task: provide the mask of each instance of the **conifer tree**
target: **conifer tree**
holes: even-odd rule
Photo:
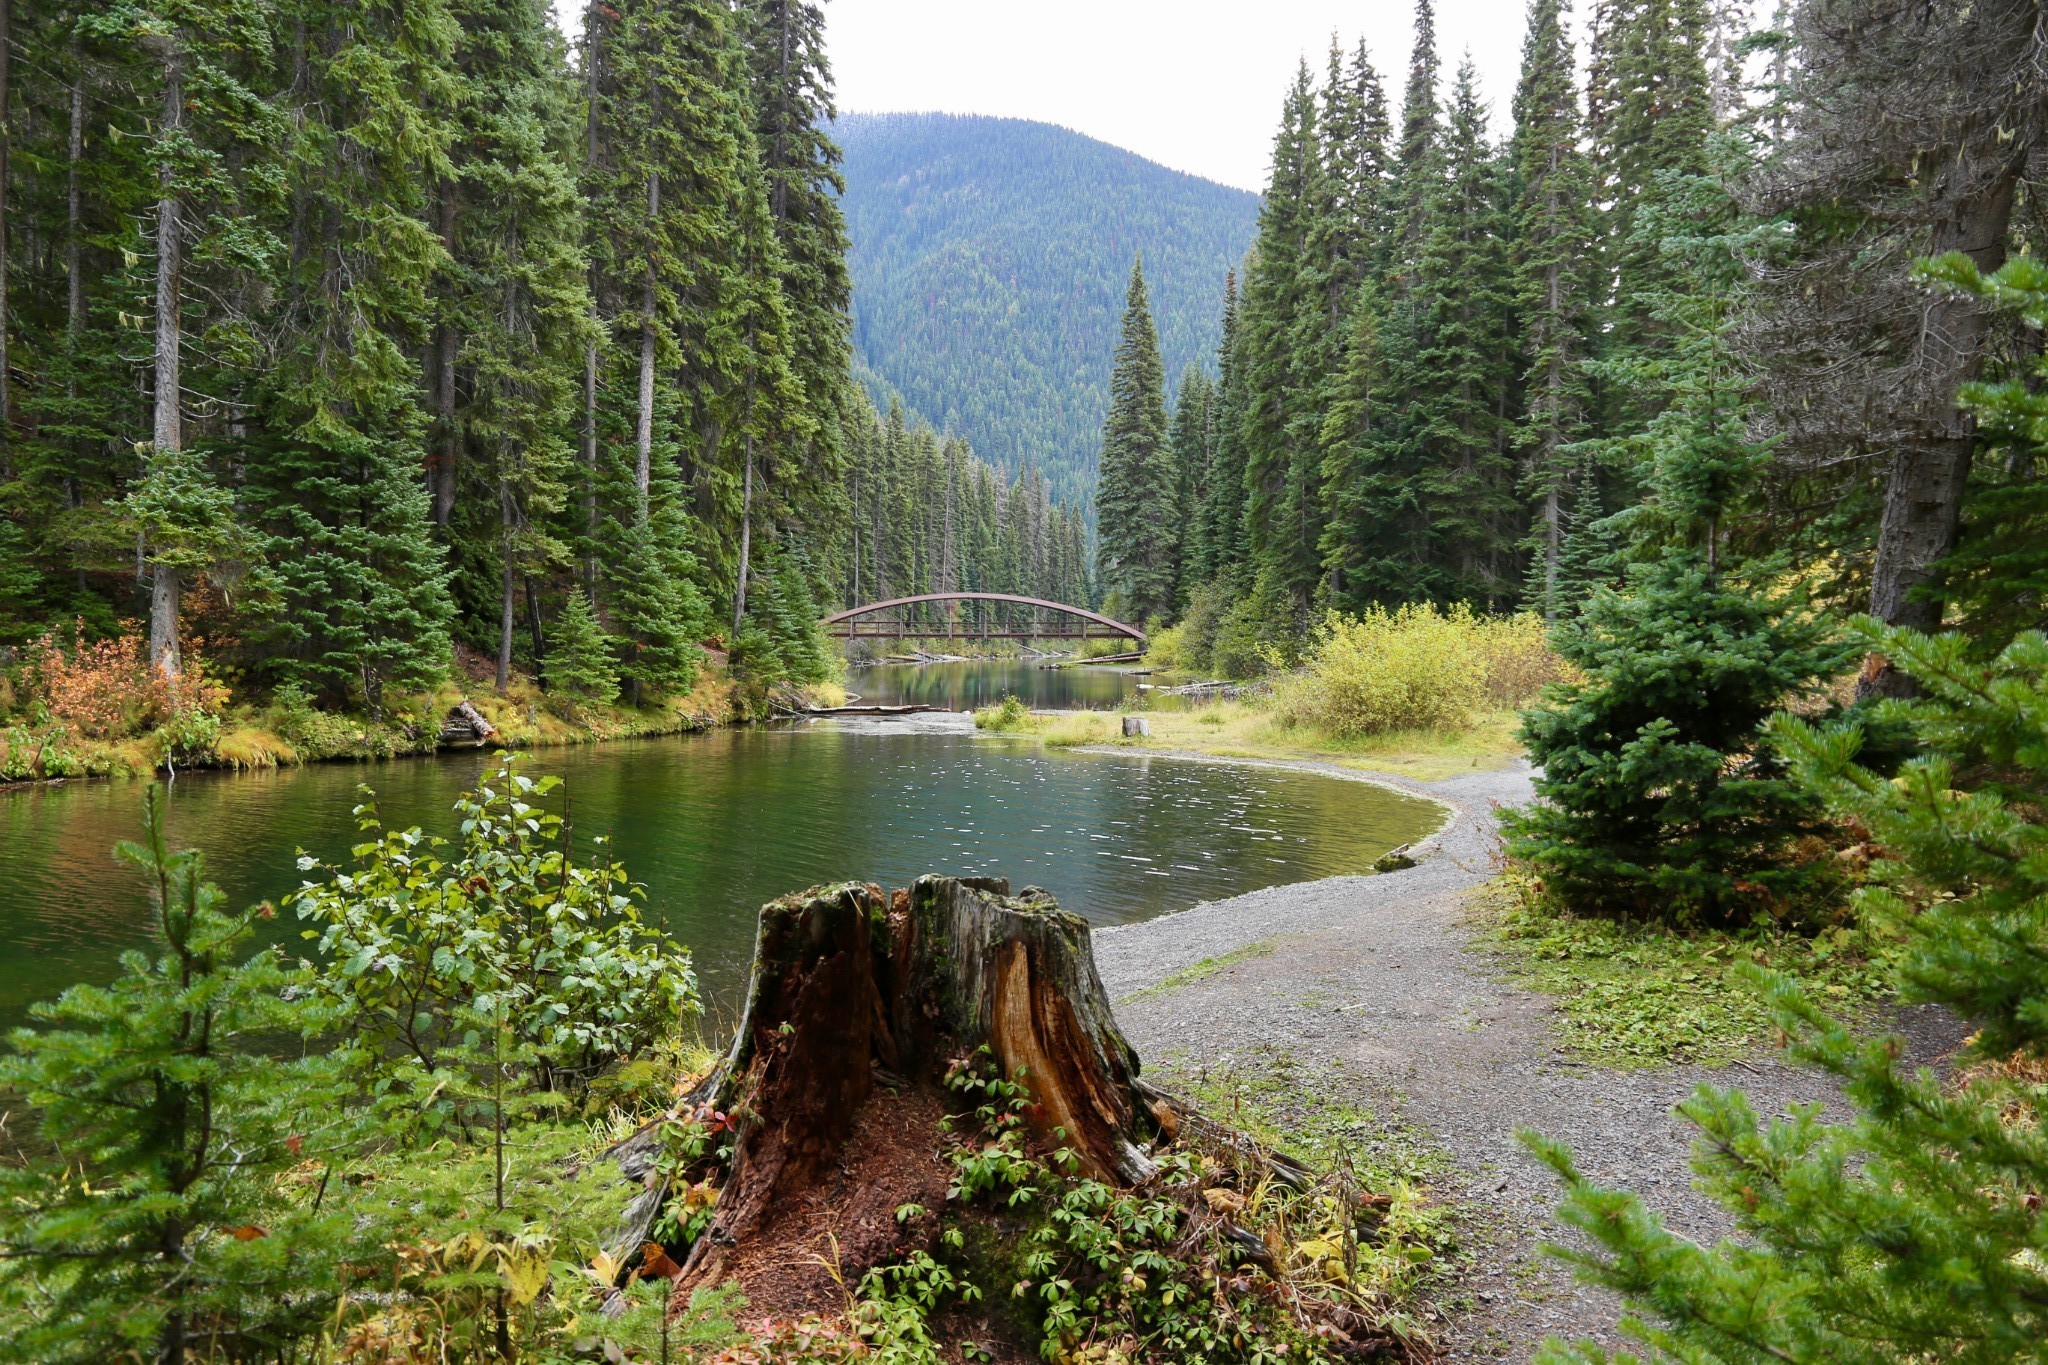
[[[1424,232],[1424,206],[1435,171],[1438,138],[1441,130],[1438,84],[1440,62],[1436,46],[1433,0],[1416,0],[1415,32],[1404,92],[1402,115],[1394,155],[1393,181],[1388,226],[1393,235],[1391,263],[1398,278],[1404,278],[1403,268],[1413,262]]]
[[[249,272],[278,248],[265,198],[283,125],[262,95],[271,38],[263,16],[243,6],[217,1],[168,7],[145,0],[128,0],[78,22],[100,39],[125,44],[147,64],[138,84],[153,113],[147,158],[152,187],[148,311],[152,334],[149,454],[144,478],[128,504],[150,577],[149,656],[152,667],[171,678],[180,671],[179,621],[184,587],[197,573],[226,555],[236,536],[229,496],[218,486],[209,463],[189,443],[187,413],[192,395],[213,388],[186,366],[190,339],[209,323],[231,351],[247,340],[238,317],[189,317],[187,298],[207,285],[231,297],[249,287]]]
[[[1245,564],[1243,511],[1246,482],[1243,452],[1243,414],[1246,401],[1240,299],[1235,271],[1226,276],[1213,419],[1216,434],[1200,517],[1197,550],[1192,562],[1197,580],[1205,584],[1233,574]]]
[[[496,627],[474,633],[493,642],[500,690],[510,681],[519,590],[568,558],[568,546],[554,533],[567,506],[575,454],[571,423],[591,312],[581,243],[582,217],[567,149],[573,126],[552,23],[537,0],[459,0],[451,167],[442,210],[449,233],[449,279],[441,289],[442,332],[461,339],[456,355],[466,399],[453,415],[466,457],[454,468],[437,468],[438,483],[452,487],[458,470],[469,474],[474,496],[461,501],[466,516],[457,537],[457,579],[471,588],[495,580],[494,600],[477,616]]]
[[[1326,265],[1317,255],[1334,209],[1319,143],[1316,102],[1308,68],[1303,62],[1287,95],[1240,317],[1245,403],[1239,415],[1245,487],[1244,532],[1248,563],[1276,600],[1288,603],[1289,614],[1303,622],[1320,582],[1320,460],[1316,398],[1329,358]]]
[[[618,695],[619,683],[612,645],[587,598],[580,590],[572,589],[554,625],[545,662],[549,689],[580,700],[608,703]]]
[[[779,252],[779,289],[789,314],[790,362],[800,402],[813,419],[797,429],[809,434],[803,449],[791,453],[793,487],[813,495],[840,479],[845,455],[839,424],[843,388],[850,360],[849,315],[851,287],[846,265],[847,238],[838,200],[845,190],[840,151],[826,130],[836,115],[822,6],[802,0],[747,0],[741,20],[748,57],[755,114],[753,129]]]
[[[1724,195],[1712,182],[1696,176],[1645,214],[1638,231],[1656,234],[1669,274],[1684,284],[1660,298],[1660,315],[1680,340],[1662,360],[1637,368],[1659,410],[1631,442],[1646,467],[1652,496],[1627,517],[1642,555],[1622,589],[1595,591],[1581,623],[1556,635],[1558,651],[1585,675],[1524,714],[1523,732],[1544,801],[1509,816],[1510,846],[1566,905],[1590,911],[1725,926],[1802,913],[1826,888],[1827,868],[1787,857],[1789,843],[1816,828],[1818,809],[1787,780],[1760,727],[1787,699],[1811,692],[1845,665],[1850,654],[1798,600],[1771,585],[1782,565],[1769,559],[1746,562],[1732,550],[1731,522],[1766,453],[1750,436],[1747,388],[1728,342],[1740,273]]]
[[[24,1330],[9,1343],[20,1359],[186,1359],[199,1351],[250,1358],[281,1354],[332,1317],[342,1282],[335,1269],[353,1245],[350,1217],[279,1195],[287,1169],[339,1146],[333,1128],[346,1120],[330,1059],[319,1050],[296,1062],[272,1060],[273,1044],[310,1022],[303,1008],[285,1004],[289,975],[273,951],[256,952],[244,962],[262,906],[226,913],[196,851],[171,853],[164,836],[164,791],[153,784],[145,795],[145,842],[117,850],[150,885],[149,951],[125,954],[122,973],[109,987],[80,984],[31,1010],[36,1026],[14,1030],[0,1065],[0,1083],[33,1108],[41,1140],[0,1171],[0,1233],[15,1291],[32,1295],[32,1310],[9,1317]]]
[[[1333,608],[1356,610],[1375,604],[1407,602],[1419,583],[1428,555],[1428,533],[1401,439],[1402,421],[1394,409],[1380,337],[1380,298],[1369,285],[1355,295],[1343,365],[1330,381],[1323,429],[1320,435],[1326,523],[1320,548]]]
[[[640,706],[664,696],[688,691],[695,684],[703,654],[697,643],[712,628],[707,603],[696,583],[698,572],[678,478],[665,464],[654,475],[648,516],[609,524],[618,545],[606,562],[605,597],[611,630],[621,649],[620,675],[632,705]]]
[[[1705,0],[1604,0],[1595,8],[1593,46],[1587,91],[1587,130],[1592,142],[1593,201],[1603,206],[1596,232],[1601,294],[1611,301],[1603,325],[1605,350],[1614,359],[1661,344],[1653,299],[1677,286],[1666,258],[1638,227],[1639,216],[1663,193],[1660,177],[1702,175],[1711,169],[1709,142],[1713,121],[1705,52],[1707,17]],[[1620,430],[1647,417],[1625,389],[1607,393],[1604,423],[1611,430]]]
[[[1166,617],[1173,611],[1177,528],[1169,522],[1176,495],[1177,479],[1165,405],[1164,374],[1141,266],[1134,263],[1119,343],[1112,368],[1110,410],[1104,429],[1097,500],[1105,588],[1117,594],[1132,619],[1143,621]],[[1020,503],[1010,525],[1014,529],[1024,510]]]
[[[437,178],[446,172],[449,126],[431,112],[450,105],[455,24],[439,0],[368,16],[308,2],[290,59],[301,71],[302,129],[292,148],[293,212],[303,244],[284,283],[282,309],[297,320],[260,387],[264,434],[248,466],[249,498],[269,535],[279,606],[266,631],[286,675],[304,678],[379,715],[386,685],[416,685],[447,667],[451,610],[445,554],[430,535],[430,503],[417,469],[427,427],[407,346],[425,335],[430,314],[427,288],[447,260],[444,246],[426,227],[426,167]]]
[[[1589,397],[1584,365],[1591,344],[1591,185],[1581,146],[1581,126],[1565,0],[1531,0],[1521,74],[1515,98],[1515,131],[1511,151],[1517,191],[1513,228],[1516,303],[1521,335],[1523,417],[1514,439],[1522,462],[1522,492],[1535,508],[1527,599],[1551,621],[1570,598],[1561,573],[1574,468],[1583,461],[1570,448],[1585,435]]]
[[[1420,329],[1410,419],[1419,429],[1421,495],[1428,508],[1444,597],[1499,607],[1520,590],[1511,556],[1518,538],[1509,430],[1504,420],[1513,384],[1509,221],[1500,159],[1488,143],[1485,112],[1469,57],[1457,72],[1443,143],[1445,173],[1425,203],[1427,225],[1419,274],[1409,296]]]
[[[1175,605],[1185,607],[1187,595],[1198,582],[1197,562],[1201,557],[1201,510],[1206,500],[1215,436],[1214,390],[1211,381],[1198,367],[1191,365],[1183,372],[1174,406],[1170,439],[1176,476],[1172,521],[1179,531],[1175,560]]]

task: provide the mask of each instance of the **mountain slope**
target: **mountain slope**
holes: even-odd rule
[[[1115,337],[1132,260],[1142,251],[1170,380],[1190,361],[1213,367],[1225,272],[1237,264],[1254,235],[1258,196],[1174,171],[1067,129],[1021,120],[930,114],[842,115],[833,131],[844,149],[857,360],[880,405],[896,394],[929,422],[967,438],[978,455],[1008,469],[1037,464],[1061,500],[1086,500],[1092,491]]]

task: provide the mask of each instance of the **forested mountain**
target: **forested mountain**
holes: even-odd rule
[[[1109,359],[1133,259],[1143,255],[1168,375],[1215,352],[1221,308],[1221,280],[1252,241],[1258,196],[1173,171],[1061,127],[1021,120],[929,114],[848,114],[833,126],[845,152],[845,198],[854,298],[854,347],[883,408],[896,393],[927,422],[968,439],[977,452],[1010,473],[1035,465],[1044,471],[1056,500],[1085,501],[1093,487],[1100,430],[1109,401]]]

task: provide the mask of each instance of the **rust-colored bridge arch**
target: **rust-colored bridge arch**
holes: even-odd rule
[[[900,637],[906,634],[937,634],[923,628],[902,624],[886,630],[861,628],[860,618],[926,603],[987,602],[1064,615],[1076,623],[1070,627],[1041,630],[968,626],[955,631],[950,627],[943,633],[975,638],[1086,638],[1125,637],[1143,646],[1148,638],[1141,629],[1078,606],[1013,594],[986,592],[947,592],[901,597],[865,604],[822,618],[829,633],[843,638]]]

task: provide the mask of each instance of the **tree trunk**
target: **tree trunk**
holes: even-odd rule
[[[74,28],[69,44],[74,77],[69,93],[69,124],[67,130],[65,259],[67,279],[65,342],[67,412],[75,414],[78,394],[78,364],[84,324],[82,261],[82,206],[79,174],[84,152],[85,79],[81,37]],[[75,463],[64,479],[66,508],[75,511],[81,504],[80,481]],[[75,585],[82,595],[87,588],[83,562],[74,565]],[[82,464],[80,445],[74,440],[74,459]]]
[[[509,482],[500,480],[502,566],[501,571],[501,625],[495,679],[497,691],[502,695],[508,688],[515,618],[515,592],[516,576],[513,538],[515,517],[513,494]]]
[[[655,289],[651,276],[644,289],[643,307],[646,317],[642,324],[636,429],[635,483],[637,498],[637,515],[644,522],[649,514],[653,412],[656,365],[656,335],[652,317],[655,304]]]
[[[159,462],[182,451],[181,394],[181,321],[182,217],[174,170],[167,164],[158,171],[160,196],[157,206],[157,270],[155,284],[155,348],[153,382],[153,454]],[[149,656],[152,666],[168,679],[177,679],[181,669],[179,626],[182,582],[179,568],[170,563],[152,562]],[[163,39],[163,131],[167,137],[183,126],[182,56],[174,39]]]
[[[750,433],[744,441],[744,463],[742,517],[733,619],[733,630],[736,638],[741,628],[746,608],[751,549],[751,509],[753,490],[753,439]]]
[[[598,556],[595,548],[598,530],[598,450],[597,431],[598,343],[593,339],[585,348],[583,452],[585,470],[584,517],[586,534],[592,546],[585,563],[585,588],[594,606],[598,599]]]
[[[648,517],[656,355],[656,311],[658,299],[655,266],[650,250],[643,289],[640,366],[636,434],[635,476],[639,516],[643,521]],[[652,170],[649,176],[647,188],[648,222],[651,230],[659,218],[662,190],[660,171]],[[661,111],[658,85],[650,96],[650,117],[658,120]]]
[[[0,0],[0,476],[12,476],[12,464],[10,315],[8,309],[8,275],[9,249],[7,223],[11,113],[11,0]]]
[[[1943,293],[1928,300],[1915,349],[1921,365],[1940,377],[1928,410],[1919,415],[1919,437],[1895,450],[1884,484],[1884,517],[1878,526],[1878,556],[1870,572],[1870,614],[1889,624],[1924,630],[1942,629],[1942,604],[1926,590],[1938,566],[1954,549],[1962,521],[1962,496],[1970,478],[1970,456],[1976,452],[1976,424],[1956,404],[1956,391],[1980,367],[1991,316],[1982,302]],[[1986,195],[1963,205],[1933,234],[1933,255],[1961,252],[1987,273],[2003,264],[2020,164],[2014,163],[2011,176],[2000,177]],[[1914,680],[1882,659],[1871,657],[1858,684],[1858,696],[1912,696]]]
[[[939,1159],[948,1065],[985,1047],[1004,1077],[1024,1076],[1033,1100],[1028,1119],[1039,1144],[1070,1148],[1082,1174],[1128,1187],[1157,1169],[1148,1147],[1181,1129],[1185,1107],[1139,1080],[1139,1059],[1118,1028],[1094,964],[1087,924],[1035,888],[1013,897],[1001,879],[926,876],[887,902],[877,886],[848,882],[783,898],[762,908],[745,1011],[724,1062],[682,1100],[683,1112],[731,1126],[729,1163],[668,1176],[722,1181],[712,1225],[680,1257],[674,1300],[722,1280],[737,1282],[759,1312],[792,1312],[844,1304],[822,1264],[808,1287],[791,1288],[829,1231],[845,1284],[904,1247],[895,1211],[907,1203],[937,1209],[947,1183]],[[622,1260],[639,1253],[671,1189],[656,1172],[661,1129],[654,1124],[612,1150],[627,1176],[650,1184],[629,1208],[613,1247]]]
[[[459,338],[452,315],[453,297],[443,299],[435,340],[436,372],[437,447],[433,461],[432,504],[435,524],[445,527],[449,523],[456,495],[456,463],[459,455],[457,431],[457,377]],[[445,249],[453,255],[457,205],[453,181],[442,179],[439,189],[439,232]]]

